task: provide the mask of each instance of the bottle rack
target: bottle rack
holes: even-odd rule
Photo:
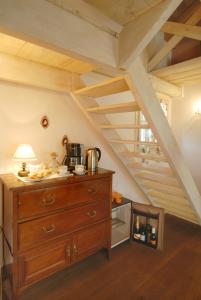
[[[138,243],[140,243],[153,248],[162,250],[163,248],[163,244],[164,222],[164,209],[157,207],[152,206],[150,205],[146,205],[134,202],[132,205],[132,223],[131,230],[132,240]],[[155,234],[152,233],[155,231]]]

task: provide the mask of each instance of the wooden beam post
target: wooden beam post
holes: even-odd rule
[[[201,224],[201,197],[190,172],[184,162],[182,154],[178,146],[175,138],[172,133],[172,131],[165,116],[162,111],[154,91],[152,87],[147,73],[139,57],[135,62],[130,70],[129,70],[127,78],[127,82],[130,88],[138,102],[149,124],[150,124],[155,136],[160,143],[162,150],[168,159],[170,164],[175,171],[188,197],[193,209],[197,212],[198,219]]]
[[[130,66],[137,56],[141,54],[141,53],[156,34],[160,29],[161,27],[174,11],[177,7],[183,0],[165,0],[160,3],[135,19],[135,20],[126,25],[120,34],[119,43],[119,66],[124,69],[130,68]]]

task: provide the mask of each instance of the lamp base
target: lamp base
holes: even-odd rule
[[[18,172],[18,176],[23,177],[27,177],[29,173],[28,169],[27,171],[26,168],[26,162],[22,162],[22,169]]]
[[[29,173],[29,171],[25,170],[21,170],[18,172],[18,176],[23,177],[27,177]]]

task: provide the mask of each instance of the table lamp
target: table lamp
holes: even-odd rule
[[[18,146],[14,154],[13,159],[13,160],[22,162],[22,168],[18,173],[18,174],[20,177],[24,177],[28,176],[29,172],[30,171],[26,170],[26,165],[27,161],[31,161],[36,160],[36,157],[34,152],[31,146],[32,145],[26,144],[22,144]]]

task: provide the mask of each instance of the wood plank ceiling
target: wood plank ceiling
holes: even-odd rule
[[[0,33],[0,52],[13,55],[30,61],[54,67],[71,72],[82,74],[87,73],[92,71],[96,71],[96,67],[87,62],[72,58],[68,56],[46,48],[41,47],[32,43],[26,42],[23,40],[15,38],[5,34]],[[104,0],[100,1],[96,0],[86,0],[84,1],[92,5],[117,22],[124,25],[130,22],[143,13],[157,5],[162,1],[160,0],[144,0],[140,1],[136,0],[118,0],[118,6],[117,4],[117,0],[112,0],[108,1]],[[169,67],[164,69],[153,72],[153,74],[163,79],[175,84],[192,83],[193,80],[199,81],[201,80],[200,69],[200,58],[197,58],[188,63],[185,63],[177,65],[173,68]],[[174,21],[180,16],[182,11],[183,18],[182,21],[186,19],[189,15],[189,6],[188,9],[188,14],[182,10],[183,6],[174,13],[174,15],[169,19]],[[60,7],[58,0],[46,0]],[[190,4],[200,5],[197,0],[195,3],[191,0]],[[65,4],[65,0],[61,2]],[[181,75],[185,73],[185,76]]]
[[[123,25],[126,25],[140,15],[144,13],[151,8],[152,8],[162,2],[162,0],[109,0],[111,1],[105,0],[85,0],[85,3],[86,2],[96,7],[96,8],[100,10],[109,17],[119,23]]]
[[[13,55],[31,61],[58,68],[67,71],[81,74],[89,72],[95,69],[93,65],[83,61],[69,57],[55,51],[41,47],[32,43],[26,42],[23,40],[15,38],[5,34],[0,33],[0,52]]]
[[[153,71],[152,74],[162,79],[177,85],[189,84],[188,85],[201,82],[201,71],[200,73],[201,67],[201,57],[199,57],[190,60],[166,67]]]

